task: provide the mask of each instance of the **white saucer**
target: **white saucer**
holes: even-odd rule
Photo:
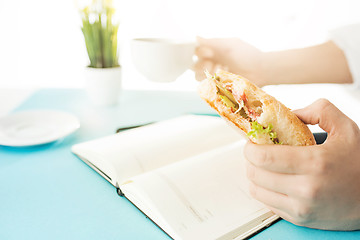
[[[31,146],[49,143],[62,138],[72,133],[80,127],[80,123],[77,117],[71,114],[65,112],[48,110],[32,110],[30,111],[26,111],[14,113],[6,116],[0,119],[0,145],[7,146]]]

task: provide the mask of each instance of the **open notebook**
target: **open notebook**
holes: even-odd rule
[[[130,130],[99,139],[74,145],[71,151],[117,188],[119,194],[125,197],[144,213],[173,239],[243,239],[255,233],[279,218],[260,203],[250,197],[247,191],[247,180],[245,174],[243,151],[244,139],[240,134],[225,123],[221,118],[206,116],[195,116],[189,115]]]

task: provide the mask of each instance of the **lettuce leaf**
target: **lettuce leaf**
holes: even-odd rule
[[[251,124],[251,129],[252,129],[247,135],[248,137],[251,136],[257,139],[258,135],[264,134],[268,135],[275,145],[276,144],[282,144],[277,138],[277,133],[273,131],[273,127],[270,123],[266,128],[256,121],[252,121]]]

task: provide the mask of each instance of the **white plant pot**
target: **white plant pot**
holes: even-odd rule
[[[87,67],[84,74],[85,80],[85,87],[88,95],[93,104],[97,106],[109,106],[117,104],[120,95],[121,87],[121,67],[107,68],[95,68]]]

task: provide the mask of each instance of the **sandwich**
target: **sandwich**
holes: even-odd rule
[[[290,109],[245,78],[219,69],[214,76],[206,72],[207,78],[200,83],[199,90],[200,96],[228,122],[247,135],[250,141],[257,144],[279,144],[300,146],[315,145],[315,138],[309,129]]]

